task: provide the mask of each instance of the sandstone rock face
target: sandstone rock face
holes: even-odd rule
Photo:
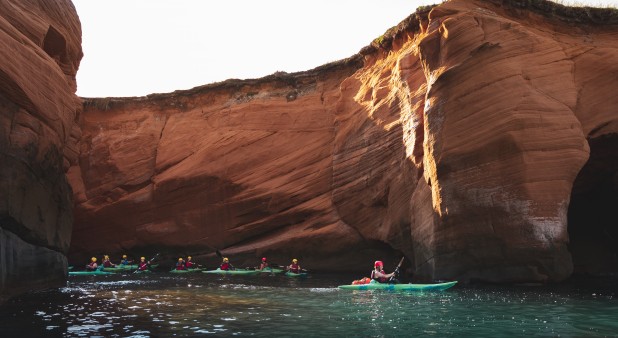
[[[81,28],[75,9],[70,1],[18,1],[8,0],[0,2],[0,231],[0,301],[11,295],[28,290],[64,284],[67,266],[66,254],[70,244],[73,218],[72,213],[72,193],[65,174],[71,163],[76,161],[78,152],[77,141],[80,136],[76,119],[82,103],[75,94],[76,87],[75,76],[82,56],[81,45]]]
[[[474,1],[454,0],[412,16],[351,59],[299,74],[276,74],[259,80],[229,81],[190,90],[138,98],[85,100],[79,162],[68,171],[75,198],[75,225],[70,258],[81,262],[91,255],[162,252],[174,256],[190,254],[215,265],[214,249],[231,256],[237,265],[255,265],[261,255],[281,264],[294,257],[315,270],[369,270],[374,259],[393,261],[403,253],[417,280],[448,279],[505,282],[563,280],[573,272],[573,261],[587,266],[600,255],[611,258],[612,246],[599,239],[604,232],[617,236],[616,217],[609,213],[600,230],[591,231],[585,218],[593,209],[589,204],[573,202],[600,191],[611,201],[616,201],[617,177],[618,96],[613,94],[618,73],[618,24],[597,25],[592,21],[541,9],[505,5],[500,1]],[[579,244],[569,247],[569,232],[585,234]],[[602,244],[605,249],[592,256],[586,248]],[[602,269],[611,269],[610,258]]]

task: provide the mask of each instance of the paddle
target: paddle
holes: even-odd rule
[[[151,262],[155,260],[160,254],[161,253],[157,253],[156,255],[151,258],[151,259],[146,262],[146,263],[148,267],[149,270],[150,268],[150,266]],[[138,263],[138,268],[132,273],[136,273],[141,270],[139,270],[139,265]]]
[[[389,283],[392,282],[395,278],[395,276],[399,277],[399,270],[405,258],[405,256],[403,256],[396,267],[394,271],[394,275],[389,278]]]

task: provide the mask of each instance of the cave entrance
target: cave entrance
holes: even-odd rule
[[[609,134],[589,140],[590,148],[590,158],[578,175],[574,183],[568,213],[568,231],[570,239],[569,248],[573,259],[574,273],[595,275],[614,274],[618,273],[618,134]]]

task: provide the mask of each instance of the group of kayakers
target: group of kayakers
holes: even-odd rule
[[[374,261],[374,268],[371,272],[371,277],[359,280],[354,284],[364,284],[370,282],[371,280],[382,283],[397,283],[396,276],[398,268],[393,273],[386,273],[383,268],[384,265],[382,261]],[[128,259],[127,255],[122,255],[122,259],[119,264],[112,263],[108,255],[104,255],[101,266],[97,265],[97,257],[92,257],[90,263],[86,265],[86,270],[90,271],[94,271],[100,268],[105,268],[116,267],[120,265],[130,265],[134,262]],[[181,256],[178,260],[175,266],[175,270],[184,270],[197,268],[202,266],[192,261],[192,256],[188,256],[186,261]],[[285,266],[285,270],[290,272],[297,273],[303,271],[296,258],[294,258],[289,266]],[[230,263],[229,258],[223,257],[218,269],[223,270],[235,270],[235,267]],[[143,271],[148,270],[152,259],[148,261],[144,257],[140,257],[140,261],[137,265],[137,270]],[[266,257],[263,257],[257,270],[271,269]]]
[[[114,267],[131,265],[134,261],[128,259],[127,255],[122,255],[122,258],[119,264],[115,264],[110,261],[109,255],[104,255],[104,256],[100,266],[97,262],[97,257],[92,257],[90,261],[86,266],[86,271],[93,271],[98,270],[101,268],[110,268]],[[149,269],[150,261],[146,261],[145,257],[140,257],[140,261],[137,265],[137,270],[143,271]]]
[[[181,270],[194,269],[202,266],[201,265],[194,263],[191,256],[188,256],[186,262],[181,256],[175,266],[175,270]],[[298,259],[294,258],[289,266],[285,266],[285,270],[295,273],[299,273],[303,270],[298,263]],[[223,257],[218,269],[227,271],[236,269],[230,262],[228,257]],[[266,257],[262,257],[259,267],[256,267],[256,270],[261,270],[270,269],[270,266],[268,262]]]

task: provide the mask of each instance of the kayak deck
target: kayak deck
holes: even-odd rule
[[[457,281],[450,282],[431,284],[397,284],[375,283],[374,282],[366,284],[352,285],[341,285],[338,287],[342,289],[355,290],[392,290],[415,291],[440,291],[448,289],[457,284]]]

